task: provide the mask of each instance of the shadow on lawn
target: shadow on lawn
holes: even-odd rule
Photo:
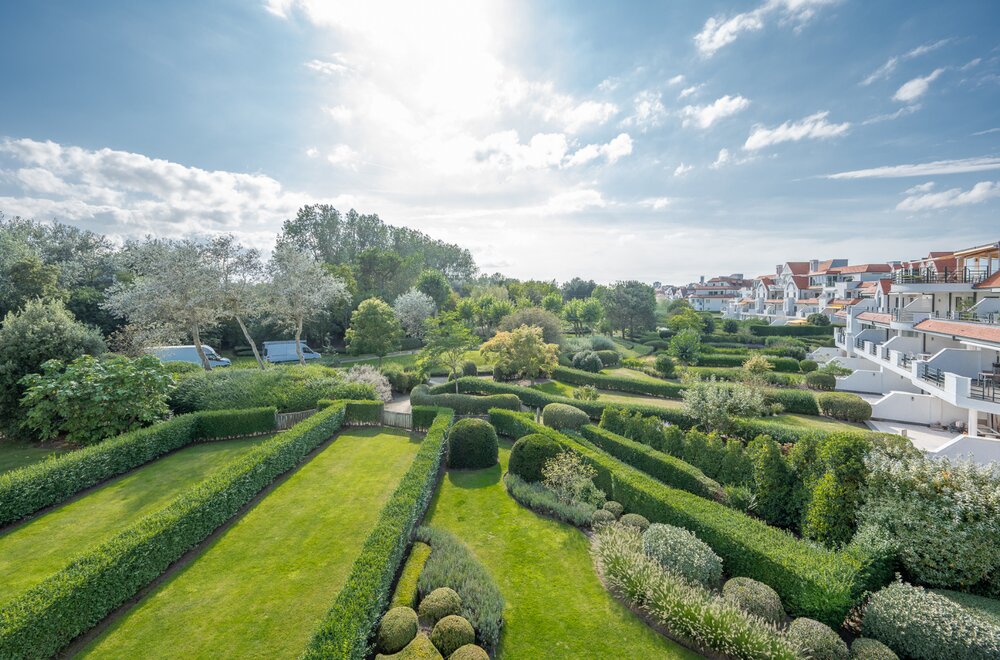
[[[475,470],[461,470],[449,469],[447,473],[447,478],[449,483],[459,488],[468,489],[476,489],[489,487],[499,482],[501,478],[502,471],[501,466],[498,464],[490,468]]]

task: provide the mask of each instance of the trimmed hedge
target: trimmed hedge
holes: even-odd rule
[[[447,463],[449,468],[464,469],[481,469],[490,467],[498,463],[498,442],[495,429],[485,420],[476,418],[466,418],[455,423],[449,434]]]
[[[542,413],[542,416],[545,426],[561,430],[565,429],[574,430],[578,430],[588,423],[589,417],[587,413],[579,408],[568,404],[558,403],[550,403],[545,406]]]
[[[543,481],[543,476],[542,472],[547,461],[557,456],[561,451],[560,445],[547,436],[540,434],[533,434],[518,439],[514,444],[510,452],[508,471],[528,483]]]
[[[766,404],[777,403],[781,404],[785,412],[812,415],[818,415],[820,411],[817,403],[816,396],[810,391],[798,389],[767,389],[764,394]]]
[[[552,378],[572,385],[593,385],[599,389],[678,399],[684,388],[681,384],[666,382],[656,382],[589,372],[560,366],[554,369]]]
[[[618,351],[614,350],[608,350],[596,350],[595,352],[600,359],[603,366],[606,367],[612,367],[617,366],[621,363],[622,357]]]
[[[85,489],[126,472],[168,453],[197,441],[248,435],[273,431],[275,426],[275,408],[254,408],[239,410],[201,412],[178,416],[151,426],[108,439],[100,443],[64,454],[58,457],[0,475],[0,527],[4,526],[58,503]]]
[[[750,330],[752,334],[759,337],[790,336],[833,336],[833,326],[813,326],[801,325],[791,326],[751,325]]]
[[[836,419],[854,422],[861,422],[870,419],[872,414],[872,407],[867,401],[854,394],[838,392],[824,392],[817,396],[818,405],[822,414]]]
[[[700,353],[697,359],[697,365],[705,367],[742,367],[743,363],[749,359],[750,355],[741,355],[712,353],[710,354]],[[772,364],[775,372],[799,373],[799,365],[797,360],[789,357],[781,357],[766,355],[768,362]]]
[[[454,412],[446,410],[438,414],[423,441],[415,459],[381,512],[375,527],[365,542],[340,593],[313,637],[302,658],[310,659],[347,658],[363,660],[368,653],[368,643],[392,594],[392,585],[415,527],[423,515],[437,485],[449,430],[454,417]]]
[[[582,436],[599,448],[618,459],[654,477],[667,485],[704,497],[720,501],[726,501],[726,495],[721,485],[704,475],[701,470],[675,457],[597,426],[587,425],[581,431]]]
[[[418,580],[421,573],[431,552],[431,547],[426,543],[419,541],[415,541],[412,546],[396,585],[389,608],[402,606],[412,608],[417,605],[418,585]]]
[[[564,447],[581,455],[597,472],[594,483],[631,512],[640,514],[649,520],[684,527],[706,542],[724,561],[728,573],[753,578],[771,586],[779,595],[791,614],[808,616],[838,627],[864,591],[877,589],[888,571],[875,566],[859,552],[849,551],[837,552],[818,547],[719,503],[666,485],[596,448],[586,440],[577,440],[537,424],[527,417],[500,410],[490,412],[491,421],[501,434],[517,437],[531,433],[546,433]]]
[[[451,410],[442,407],[434,406],[419,405],[412,407],[411,412],[412,425],[414,430],[426,430],[430,428],[438,414]]]
[[[344,405],[335,405],[327,408],[246,453],[171,501],[166,507],[142,518],[112,538],[84,554],[40,584],[7,603],[0,614],[0,657],[41,657],[53,655],[78,635],[88,630],[157,577],[186,552],[202,541],[233,516],[276,478],[293,467],[340,428],[344,420]]]
[[[453,409],[458,415],[486,415],[491,408],[500,408],[512,410],[519,410],[522,404],[515,394],[500,394],[488,396],[474,396],[454,393],[454,381],[446,385],[453,391],[439,393],[429,390],[426,385],[417,386],[412,391],[410,397],[411,403],[415,406],[433,406]]]
[[[814,371],[806,374],[805,381],[806,386],[813,390],[826,391],[831,391],[835,389],[836,385],[836,377],[832,374],[820,371]]]

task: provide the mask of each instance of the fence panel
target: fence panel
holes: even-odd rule
[[[318,409],[310,409],[310,410],[287,413],[276,413],[276,430],[280,431],[287,430],[299,422],[302,421],[316,413]]]
[[[383,425],[390,427],[406,429],[412,429],[412,413],[384,410],[383,409],[382,418]]]

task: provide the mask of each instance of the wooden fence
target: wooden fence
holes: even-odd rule
[[[385,426],[406,429],[412,429],[412,413],[384,410],[382,411],[382,424]]]
[[[317,409],[310,409],[310,410],[286,413],[277,413],[275,428],[279,431],[287,430],[299,422],[304,420],[317,412]]]

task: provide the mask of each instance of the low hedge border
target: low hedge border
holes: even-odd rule
[[[757,337],[780,336],[797,336],[802,337],[833,336],[833,326],[812,326],[806,325],[788,326],[750,325],[750,332]]]
[[[664,381],[660,383],[643,380],[590,372],[560,366],[555,368],[552,375],[554,379],[573,385],[591,385],[599,389],[678,399],[685,388],[681,384]]]
[[[471,396],[467,394],[448,392],[431,392],[425,384],[416,387],[411,391],[410,398],[411,404],[415,406],[433,406],[453,409],[459,415],[486,415],[491,408],[500,408],[512,410],[520,410],[521,403],[517,396],[512,394],[498,394],[487,396]],[[453,390],[455,385],[449,384]]]
[[[885,570],[873,570],[870,562],[855,551],[832,551],[818,547],[719,503],[666,485],[605,453],[585,439],[576,439],[534,423],[529,417],[495,409],[489,415],[499,433],[516,438],[529,433],[544,433],[585,459],[597,472],[594,482],[611,498],[622,503],[627,511],[640,514],[651,521],[680,526],[693,532],[723,558],[728,574],[750,577],[769,585],[778,592],[788,611],[795,616],[808,616],[839,628],[847,613],[866,590],[876,590],[883,584],[878,582],[889,573]]]
[[[384,405],[382,401],[360,400],[347,400],[342,402],[345,406],[345,424],[356,426],[376,426],[381,425],[382,415]],[[340,402],[328,399],[322,399],[317,402],[318,409],[323,409]]]
[[[416,405],[411,407],[412,426],[414,430],[426,430],[430,428],[438,414],[450,410],[445,408],[436,406]]]
[[[312,416],[231,462],[211,476],[178,496],[162,509],[146,516],[94,549],[85,553],[64,568],[8,603],[0,611],[0,658],[52,656],[78,635],[88,630],[164,572],[169,566],[235,515],[277,477],[289,470],[342,427],[345,414],[345,405],[334,405]]]
[[[437,414],[411,466],[382,510],[374,529],[366,540],[341,591],[315,633],[302,657],[313,660],[337,658],[362,660],[368,656],[369,641],[392,595],[394,581],[413,533],[432,497],[439,479],[449,429],[454,419],[454,412],[445,409]]]
[[[206,411],[177,416],[149,427],[139,429],[63,455],[0,475],[0,528],[65,500],[83,490],[136,468],[163,455],[198,441],[236,437],[271,432],[275,427],[275,407],[223,411]]]
[[[581,435],[597,447],[614,457],[654,477],[669,486],[724,503],[727,499],[724,490],[720,484],[707,476],[700,470],[682,460],[600,427],[592,425],[587,425],[581,429]]]

